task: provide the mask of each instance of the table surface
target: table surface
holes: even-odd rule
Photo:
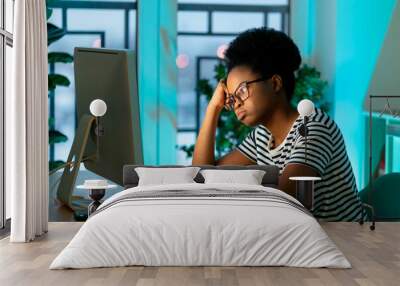
[[[93,190],[98,189],[104,189],[104,190],[116,188],[118,186],[116,185],[99,186],[92,186],[92,187],[84,185],[80,185],[76,186],[76,188],[81,189]]]
[[[321,180],[321,177],[304,176],[297,176],[293,177],[289,177],[290,180],[299,181],[312,181]]]

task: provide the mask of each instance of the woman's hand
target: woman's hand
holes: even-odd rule
[[[220,80],[215,90],[214,91],[213,95],[209,102],[209,106],[214,108],[220,111],[228,104],[228,99],[226,95],[227,93],[227,89],[224,80]]]
[[[215,144],[215,138],[218,120],[220,115],[221,110],[225,107],[230,110],[228,93],[225,82],[222,79],[218,84],[210,101],[205,114],[202,125],[199,131],[194,150],[192,162],[193,165],[220,164],[247,165],[257,163],[252,161],[239,151],[235,150],[216,161],[214,156]]]

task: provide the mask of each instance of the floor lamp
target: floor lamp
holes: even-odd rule
[[[308,210],[312,211],[314,206],[314,182],[322,179],[320,177],[302,176],[294,176],[289,178],[291,180],[296,182],[296,197]],[[297,109],[303,121],[298,128],[299,134],[304,138],[305,150],[305,162],[307,165],[307,155],[308,151],[307,146],[307,141],[308,129],[307,124],[309,120],[309,116],[313,114],[315,110],[314,105],[312,101],[307,99],[302,99],[298,104]]]

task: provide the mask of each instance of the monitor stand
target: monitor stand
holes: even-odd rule
[[[67,161],[57,191],[57,199],[64,204],[73,210],[82,210],[87,208],[87,206],[91,201],[82,197],[72,196],[77,176],[80,168],[80,164],[86,160],[95,159],[95,155],[91,158],[83,158],[83,157],[90,132],[93,124],[97,119],[93,116],[85,114],[81,117]]]

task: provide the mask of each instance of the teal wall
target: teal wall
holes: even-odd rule
[[[315,27],[315,0],[297,0],[295,1],[291,1],[291,12],[290,31],[290,35],[296,43],[300,51],[304,63],[305,62],[309,62],[313,52]]]
[[[301,0],[291,1],[291,36],[298,46],[302,56],[303,62],[317,67],[321,74],[322,78],[329,83],[325,91],[326,100],[332,103],[329,112],[332,116],[334,108],[334,91],[335,69],[336,29],[336,0],[332,1]]]
[[[138,49],[138,82],[141,111],[141,119],[144,160],[144,164],[172,164],[176,162],[177,106],[177,68],[175,62],[177,51],[177,5],[176,0],[162,1],[164,0],[146,0],[142,1],[138,1],[138,29],[137,33]]]
[[[365,155],[366,141],[365,117],[363,114],[363,107],[364,99],[367,93],[370,82],[391,18],[396,2],[395,0],[384,0],[380,1],[372,0],[337,0],[336,45],[336,68],[335,93],[334,97],[335,103],[335,107],[334,118],[341,129],[344,136],[347,149],[356,177],[357,185],[360,189],[364,187],[363,177],[364,169],[367,165],[364,155]]]
[[[321,76],[329,82],[325,96],[332,102],[331,115],[337,123],[342,131],[349,156],[356,178],[358,189],[363,188],[367,182],[365,176],[368,162],[365,156],[368,146],[366,117],[364,113],[364,102],[371,80],[391,19],[397,0],[334,0],[330,1],[308,0],[297,0],[291,2],[291,35],[301,51],[304,62],[316,66],[321,72]]]
[[[362,179],[366,164],[365,159],[366,138],[365,119],[363,112],[363,103],[391,18],[397,0],[336,0],[335,8],[336,18],[320,17],[315,14],[332,9],[332,2],[326,8],[327,2],[312,0],[292,0],[291,14],[291,35],[299,46],[304,58],[308,63],[316,65],[325,74],[329,73],[330,95],[334,108],[332,114],[342,131],[359,188],[363,187]],[[177,82],[177,69],[175,63],[177,48],[177,1],[147,0],[138,2],[138,50],[139,92],[141,100],[141,120],[143,135],[144,156],[146,164],[161,164],[174,163],[176,156]],[[328,40],[333,46],[332,50],[323,47]],[[326,60],[330,55],[332,60]]]

